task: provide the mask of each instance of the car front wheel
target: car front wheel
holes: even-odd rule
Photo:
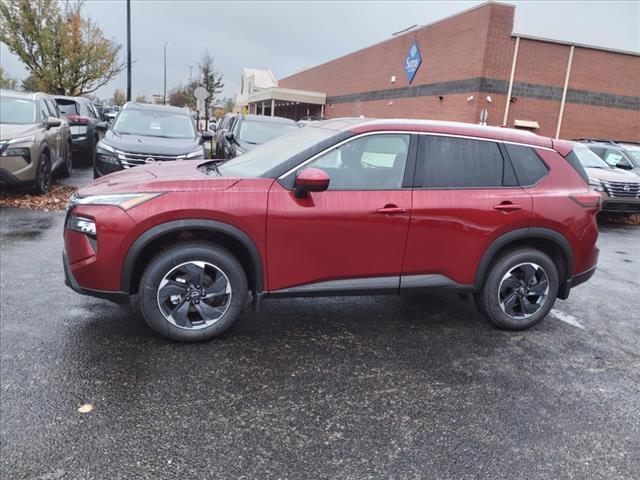
[[[143,274],[139,288],[141,309],[145,320],[152,329],[167,339],[188,342],[209,340],[220,335],[232,325],[245,305],[248,295],[246,275],[237,259],[229,252],[223,248],[205,243],[189,243],[176,246],[161,253],[152,260]]]
[[[34,192],[39,195],[48,193],[51,187],[52,179],[52,168],[50,159],[46,152],[42,152],[39,157],[35,181]]]
[[[520,330],[528,328],[540,322],[549,313],[555,302],[557,295],[559,283],[559,277],[557,267],[548,255],[538,250],[527,248],[522,248],[507,252],[493,263],[488,273],[481,291],[475,295],[476,304],[479,310],[484,316],[498,327],[511,330]]]

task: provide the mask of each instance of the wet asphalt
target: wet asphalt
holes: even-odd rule
[[[265,301],[260,314],[247,310],[224,337],[203,344],[175,344],[154,336],[135,308],[78,295],[64,285],[61,261],[63,214],[2,208],[0,212],[1,362],[0,477],[10,479],[228,478],[237,479],[361,479],[365,478],[502,479],[636,479],[640,471],[640,227],[601,226],[599,271],[591,281],[573,291],[568,301],[559,301],[549,318],[527,332],[498,331],[481,318],[469,301],[459,296],[326,298]],[[77,412],[85,403],[94,406],[90,413]]]

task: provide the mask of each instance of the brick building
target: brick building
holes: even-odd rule
[[[532,37],[513,33],[515,6],[489,2],[456,15],[397,35],[388,40],[279,80],[277,90],[316,92],[326,95],[325,105],[314,105],[316,115],[323,111],[326,118],[351,116],[441,119],[477,123],[486,109],[486,124],[527,128],[546,136],[566,138],[587,137],[610,138],[640,141],[640,54]],[[264,112],[264,98],[269,98],[268,113],[273,109],[276,115],[294,116],[302,110],[298,103],[262,92],[262,111],[255,102],[253,112]],[[414,67],[421,56],[421,61],[410,82],[405,66]]]

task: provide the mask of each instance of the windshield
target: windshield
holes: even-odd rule
[[[281,136],[219,166],[220,173],[225,176],[254,177],[259,177],[286,160],[291,158],[316,144],[337,134],[336,130],[308,126],[303,129],[294,126],[293,130]]]
[[[181,139],[191,139],[195,138],[196,134],[193,123],[190,117],[184,114],[170,112],[147,110],[123,110],[118,116],[113,127],[114,132],[120,134],[124,134]]]
[[[609,169],[613,168],[597,155],[593,152],[587,147],[582,145],[575,145],[574,151],[580,162],[585,168],[592,168]]]
[[[640,167],[640,147],[632,146],[625,146],[626,151],[628,155],[631,159],[633,164],[637,167]]]
[[[296,124],[284,124],[272,122],[265,122],[249,120],[246,120],[241,123],[239,135],[238,134],[240,140],[251,144],[261,144],[266,143],[286,133],[299,128]]]
[[[0,102],[0,124],[32,124],[36,123],[36,106],[34,101],[8,97],[1,97]]]

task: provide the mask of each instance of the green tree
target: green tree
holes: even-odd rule
[[[46,91],[46,85],[40,80],[32,74],[31,74],[25,78],[21,81],[21,89],[26,92],[31,92]]]
[[[0,39],[26,66],[34,78],[38,80],[47,92],[56,94],[79,95],[92,92],[107,83],[124,69],[124,63],[119,60],[120,45],[113,40],[106,38],[101,30],[91,19],[83,17],[81,12],[83,1],[74,2],[66,0],[61,3],[57,0],[0,0],[0,20],[3,25],[0,31]]]
[[[136,96],[135,101],[139,103],[149,103],[146,96],[144,94],[140,94]]]
[[[111,103],[118,106],[122,106],[126,103],[127,99],[125,94],[123,90],[121,89],[116,89],[111,100]]]
[[[200,76],[200,83],[209,93],[209,97],[204,102],[205,112],[209,112],[209,104],[215,104],[217,96],[221,93],[224,86],[222,74],[219,74],[215,68],[213,57],[210,55],[208,50],[205,50],[199,64]],[[194,100],[194,107],[196,102]]]
[[[15,90],[17,85],[17,80],[8,76],[4,70],[4,69],[1,65],[0,68],[0,88]]]

